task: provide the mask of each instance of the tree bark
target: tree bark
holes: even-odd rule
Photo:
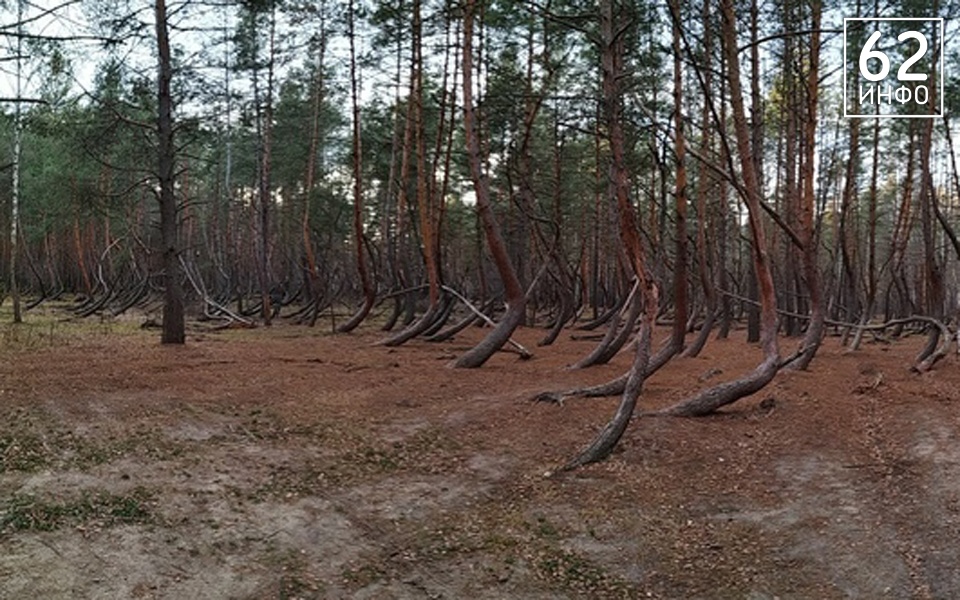
[[[13,177],[12,187],[10,223],[9,285],[12,304],[12,323],[17,324],[22,323],[21,296],[18,277],[19,266],[18,262],[20,251],[20,235],[21,171],[23,128],[22,104],[21,100],[22,88],[22,63],[23,59],[22,40],[24,0],[17,0],[16,48],[15,66],[14,135]]]
[[[435,210],[434,201],[430,193],[425,136],[423,77],[424,63],[422,53],[422,11],[421,0],[414,0],[413,15],[413,44],[412,51],[413,71],[412,78],[413,92],[410,99],[413,105],[413,116],[414,154],[416,162],[416,189],[424,259],[429,286],[429,295],[431,308],[439,303],[441,282],[437,256]]]
[[[751,58],[750,95],[751,101],[749,134],[751,140],[753,169],[756,174],[758,191],[763,171],[763,156],[764,124],[760,83],[760,67],[758,34],[759,30],[759,0],[750,0],[750,31],[751,37],[750,52]],[[762,316],[751,304],[747,306],[748,323],[748,342],[759,342],[762,336]],[[748,275],[748,296],[755,301],[759,299],[758,279],[761,275],[755,271]],[[731,79],[734,75],[734,67],[739,75],[739,63],[728,66]],[[736,52],[733,57],[727,56],[727,62],[738,61]],[[755,264],[750,267],[755,270]]]
[[[697,198],[697,234],[696,241],[697,263],[697,272],[704,295],[706,315],[697,336],[684,352],[683,357],[697,357],[705,345],[718,313],[717,298],[714,282],[709,267],[709,257],[706,232],[708,220],[707,197],[714,182],[712,171],[705,165],[701,165],[698,175],[696,192]],[[711,99],[713,76],[712,70],[713,30],[711,22],[710,2],[703,2],[702,19],[704,31],[703,44],[703,80],[704,96],[701,117],[701,132],[700,155],[708,159],[713,148]]]
[[[413,6],[409,89],[407,119],[404,132],[403,151],[401,162],[398,199],[398,220],[402,219],[407,208],[407,187],[412,156],[416,167],[416,197],[422,242],[422,254],[428,282],[429,305],[426,313],[413,323],[413,312],[407,312],[411,322],[402,330],[382,342],[386,346],[398,346],[418,336],[431,327],[440,313],[441,285],[440,274],[436,260],[436,250],[433,205],[428,189],[423,113],[423,87],[422,28],[422,4],[420,0],[415,0]],[[402,222],[398,226],[402,240]],[[412,311],[412,304],[408,304],[408,310]]]
[[[178,233],[178,214],[175,193],[175,149],[171,91],[172,67],[167,22],[167,10],[165,0],[155,0],[156,33],[158,50],[158,116],[157,125],[158,147],[158,173],[160,214],[161,248],[164,272],[163,279],[165,288],[161,342],[165,344],[183,344],[185,340],[184,303],[179,260]]]
[[[458,359],[453,366],[463,368],[476,368],[485,363],[509,338],[524,318],[526,298],[510,259],[491,203],[489,183],[483,170],[483,160],[473,103],[473,43],[474,17],[477,6],[477,0],[467,0],[464,12],[462,70],[463,102],[465,136],[469,169],[476,197],[476,208],[490,252],[504,286],[507,310],[496,327],[477,345]]]
[[[878,218],[877,204],[879,165],[879,118],[874,119],[872,142],[872,152],[871,171],[868,196],[868,220],[867,259],[866,272],[864,276],[866,289],[863,314],[860,320],[860,325],[850,347],[852,352],[858,349],[861,341],[865,326],[873,316],[876,306],[876,299],[878,286],[876,264],[876,234]]]
[[[271,217],[273,200],[271,179],[272,157],[273,103],[274,70],[276,23],[276,5],[272,3],[266,9],[269,13],[268,33],[266,98],[261,105],[262,95],[259,90],[256,66],[254,72],[254,95],[257,106],[257,118],[259,153],[258,159],[257,204],[256,224],[257,230],[257,271],[261,302],[260,311],[264,326],[270,326],[274,315],[271,296],[272,286],[272,277],[270,261],[271,247]]]
[[[643,310],[634,359],[628,372],[618,408],[610,422],[604,427],[592,443],[564,466],[565,470],[605,459],[616,446],[626,429],[647,376],[653,326],[659,306],[659,291],[647,269],[645,254],[640,238],[636,212],[630,200],[630,186],[625,157],[625,146],[622,116],[622,90],[621,83],[624,73],[624,61],[625,35],[634,16],[626,14],[626,5],[612,0],[601,0],[599,10],[602,81],[602,114],[608,131],[610,152],[609,185],[610,198],[617,208],[620,238],[641,293]]]
[[[730,75],[729,82],[737,149],[743,181],[742,190],[748,211],[753,264],[760,296],[761,347],[763,351],[763,359],[756,369],[742,378],[710,388],[665,410],[664,414],[679,416],[698,416],[712,413],[721,407],[732,403],[763,388],[776,374],[780,365],[780,359],[777,336],[776,298],[767,247],[766,235],[762,220],[761,193],[744,106],[738,55],[736,17],[732,0],[721,0],[721,6],[723,47]]]
[[[626,306],[613,317],[609,324],[608,330],[604,337],[591,353],[570,367],[572,369],[580,369],[607,363],[619,352],[634,331],[636,323],[643,306],[642,300],[636,292],[635,285],[628,298]]]
[[[305,176],[304,207],[301,224],[301,233],[307,272],[307,285],[309,289],[309,299],[313,304],[308,321],[309,326],[315,326],[319,310],[319,276],[316,255],[314,250],[310,226],[311,198],[315,184],[317,155],[319,148],[322,129],[321,114],[325,98],[324,74],[327,39],[326,34],[326,12],[321,5],[318,57],[317,60],[312,102],[311,132]]]
[[[921,137],[920,157],[921,177],[920,195],[921,207],[921,219],[924,254],[924,295],[926,302],[925,313],[940,323],[944,317],[945,299],[944,279],[940,259],[937,254],[934,226],[934,214],[939,212],[936,200],[930,164],[933,132],[933,118],[925,120]],[[938,355],[938,344],[944,335],[945,327],[933,327],[929,329],[928,342],[917,361],[920,364],[926,364],[927,359]],[[930,111],[937,104],[936,91],[930,105]],[[931,84],[931,89],[937,90],[934,72],[934,80]],[[940,358],[934,358],[927,368]]]
[[[804,152],[801,203],[799,213],[799,236],[802,242],[801,246],[804,277],[809,298],[810,321],[802,345],[799,357],[788,366],[792,370],[805,370],[812,361],[821,343],[824,331],[825,309],[823,304],[818,261],[818,241],[816,235],[814,221],[815,203],[814,172],[819,76],[821,5],[820,0],[811,0],[811,34],[806,87],[806,109],[804,125]]]
[[[687,179],[685,138],[682,113],[683,103],[683,92],[681,42],[681,7],[678,0],[671,0],[670,5],[672,16],[673,50],[674,57],[673,72],[673,92],[676,166],[675,187],[675,248],[673,281],[674,303],[674,320],[670,342],[671,355],[680,353],[684,350],[688,316],[687,264],[688,260],[687,227]]]
[[[366,262],[363,220],[363,184],[360,111],[354,28],[354,4],[352,0],[348,4],[348,33],[350,52],[350,76],[352,115],[352,126],[353,212],[353,222],[357,270],[360,278],[364,301],[354,316],[338,328],[338,332],[347,333],[356,328],[368,315],[376,300],[376,291],[371,281]]]

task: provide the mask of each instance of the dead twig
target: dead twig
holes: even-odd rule
[[[442,285],[441,288],[457,298],[470,310],[492,327],[497,325],[494,321],[476,307],[460,293],[446,285]],[[514,347],[522,358],[527,359],[531,358],[533,354],[519,343],[511,338],[507,340],[509,344]]]

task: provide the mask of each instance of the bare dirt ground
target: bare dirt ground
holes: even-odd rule
[[[131,326],[52,324],[17,329],[5,325],[0,342],[0,598],[478,598],[955,598],[960,586],[960,372],[954,356],[923,377],[906,371],[922,339],[870,344],[850,355],[831,337],[808,373],[782,374],[762,393],[703,419],[637,418],[618,452],[606,462],[553,478],[543,477],[587,443],[613,412],[617,399],[573,400],[559,406],[529,402],[538,391],[604,381],[626,370],[630,357],[622,353],[611,365],[583,371],[564,370],[591,349],[593,342],[564,339],[527,362],[503,352],[479,371],[452,370],[446,365],[483,333],[473,328],[451,344],[413,342],[395,350],[373,344],[384,335],[372,327],[349,336],[284,324],[248,331],[192,331],[186,347],[161,347],[156,333]],[[700,359],[676,359],[649,381],[641,402],[645,410],[667,405],[698,388],[752,369],[760,354],[737,333],[728,341],[711,341]],[[531,349],[543,331],[527,329],[516,337]]]

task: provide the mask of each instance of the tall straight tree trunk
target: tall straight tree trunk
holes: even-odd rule
[[[920,158],[921,166],[921,186],[920,191],[922,231],[925,263],[924,273],[925,309],[927,315],[941,322],[944,316],[946,294],[940,259],[937,254],[933,215],[939,212],[936,201],[931,168],[931,156],[933,132],[933,118],[925,119],[921,139]],[[945,347],[941,352],[937,349],[942,332],[940,327],[931,327],[927,343],[917,358],[917,368],[922,371],[928,369],[945,354]],[[929,88],[934,90],[932,99],[929,105],[932,112],[937,104],[936,92],[937,88],[936,79],[938,75],[935,71]],[[935,2],[934,10],[939,3]]]
[[[424,71],[422,27],[422,0],[414,0],[413,27],[414,94],[411,99],[414,109],[414,154],[416,162],[416,189],[425,264],[427,274],[431,309],[439,306],[441,281],[436,252],[437,248],[435,237],[436,231],[434,198],[430,195],[431,187],[428,180],[428,168],[432,178],[432,169],[428,166],[426,146],[426,136],[424,114]]]
[[[399,243],[402,239],[403,212],[400,206],[401,194],[403,194],[403,184],[398,185],[398,174],[401,170],[397,158],[406,155],[406,140],[403,136],[408,127],[401,127],[402,122],[400,109],[401,99],[403,63],[402,57],[403,41],[399,26],[395,41],[394,100],[393,98],[391,149],[388,175],[383,202],[384,226],[384,241],[386,248],[386,261],[390,279],[390,287],[394,292],[402,286],[404,279],[398,258],[401,253],[398,249]],[[391,331],[398,321],[403,308],[402,298],[397,296],[394,302],[395,306],[393,314],[382,327],[382,331]],[[401,17],[403,4],[402,0],[398,4],[398,21]]]
[[[687,189],[686,153],[682,111],[683,99],[682,60],[681,51],[681,6],[679,0],[671,0],[670,7],[673,16],[672,23],[674,63],[673,68],[673,89],[676,167],[675,186],[675,239],[674,276],[674,320],[669,348],[670,355],[684,351],[688,315],[687,264],[688,259],[687,228]]]
[[[400,120],[398,115],[398,125],[394,131],[395,137],[402,140],[399,146],[399,159],[398,172],[394,178],[397,191],[396,204],[396,241],[398,258],[395,254],[397,266],[396,273],[399,285],[408,285],[409,273],[407,222],[409,200],[408,195],[408,183],[410,174],[414,124],[414,103],[412,99],[415,92],[415,68],[411,59],[406,111],[402,120],[403,127],[401,136],[399,125]],[[402,36],[398,36],[396,55],[399,65],[402,54]],[[400,79],[401,67],[398,66],[396,76],[398,106],[400,98]],[[408,300],[407,305],[410,309],[412,321],[413,302]],[[396,335],[383,343],[389,345]],[[400,337],[405,336],[404,332],[400,332]]]
[[[750,133],[752,144],[752,153],[753,169],[756,174],[759,191],[763,174],[763,145],[764,135],[762,102],[760,84],[760,66],[758,33],[759,29],[759,9],[758,0],[751,0],[750,6],[751,60],[750,94],[751,98]],[[757,342],[761,340],[762,317],[754,304],[750,303],[747,307],[748,323],[748,342]],[[759,272],[749,273],[748,294],[751,300],[756,301],[759,293],[758,286]],[[730,66],[730,75],[732,78],[734,66],[739,73],[739,64]],[[738,56],[734,56],[734,60],[738,60]],[[728,57],[728,63],[732,60]]]
[[[867,261],[865,277],[865,285],[866,289],[864,307],[864,313],[861,319],[861,324],[865,326],[875,313],[878,283],[876,265],[876,234],[878,218],[877,203],[879,168],[879,119],[874,119],[872,140],[871,167],[868,201]],[[851,350],[858,349],[864,330],[861,325],[851,345]]]
[[[223,20],[221,33],[224,37],[223,62],[224,83],[222,92],[223,102],[224,123],[221,132],[224,149],[223,172],[222,178],[217,185],[219,191],[213,206],[212,232],[211,237],[215,246],[214,254],[216,266],[221,273],[227,273],[226,261],[230,224],[230,201],[232,197],[232,141],[231,137],[232,123],[232,106],[231,73],[233,67],[231,60],[233,49],[230,42],[230,12],[228,6],[222,5]]]
[[[824,331],[825,307],[823,303],[818,260],[818,243],[814,222],[815,203],[814,170],[818,99],[820,42],[821,0],[811,0],[811,33],[806,86],[806,107],[803,136],[805,156],[803,162],[801,200],[799,212],[799,234],[802,244],[802,257],[804,277],[809,298],[810,320],[799,357],[788,368],[795,370],[805,370],[813,359],[821,343]]]
[[[705,320],[699,333],[684,353],[685,357],[697,357],[704,346],[716,319],[718,310],[714,280],[710,272],[706,234],[708,218],[707,197],[715,180],[710,169],[701,164],[697,182],[697,232],[696,243],[698,276],[704,293],[706,308]],[[712,70],[713,32],[711,21],[710,2],[703,2],[702,19],[704,29],[703,46],[703,78],[704,96],[701,117],[701,132],[700,155],[708,159],[713,148],[711,97],[713,77]]]
[[[21,97],[22,93],[22,29],[24,0],[17,0],[17,29],[15,66],[14,135],[13,179],[11,202],[10,227],[9,283],[13,314],[12,319],[14,324],[22,323],[21,296],[19,287],[18,274],[19,267],[18,263],[20,248],[19,216],[21,199],[21,168],[23,125]]]
[[[260,150],[259,157],[257,226],[258,230],[257,251],[258,275],[261,297],[261,316],[266,327],[271,325],[274,311],[271,297],[272,277],[270,263],[270,255],[272,192],[271,174],[272,162],[272,138],[274,67],[276,24],[275,4],[271,4],[269,8],[267,78],[265,94],[262,110],[259,106],[262,97],[257,90],[256,74],[254,82],[254,92],[255,100],[258,104],[259,138]]]
[[[914,211],[914,172],[916,168],[915,161],[917,146],[915,138],[915,121],[911,120],[908,127],[907,157],[903,182],[902,199],[896,220],[893,234],[890,245],[889,257],[887,261],[892,282],[898,294],[899,304],[894,308],[898,316],[906,316],[915,310],[907,281],[906,268],[906,256],[913,227]]]
[[[185,340],[184,303],[179,262],[177,205],[175,194],[175,154],[171,91],[172,67],[167,22],[167,10],[165,0],[155,0],[155,22],[158,52],[158,113],[157,126],[158,148],[158,172],[160,216],[161,250],[164,271],[163,278],[165,288],[161,342],[165,344],[183,344]]]
[[[857,185],[860,160],[858,154],[860,143],[860,119],[850,119],[848,157],[845,167],[844,185],[841,197],[841,203],[836,246],[841,259],[842,277],[843,275],[842,292],[838,291],[838,296],[843,298],[850,314],[856,314],[861,321],[867,313],[861,305],[855,310],[858,304],[857,283],[857,275],[854,265],[855,257],[857,253],[856,246],[851,244],[851,240],[856,240],[857,234],[856,224],[853,220],[857,197]]]
[[[930,171],[930,155],[932,143],[933,120],[928,118],[924,124],[921,141],[921,172],[920,201],[921,225],[924,253],[924,263],[923,276],[925,305],[922,307],[926,315],[938,320],[943,319],[945,297],[944,282],[936,247],[936,237],[934,229],[934,190],[932,184],[932,175]],[[930,327],[928,341],[918,357],[916,362],[921,363],[934,353],[937,347],[941,333],[939,327]]]
[[[428,192],[435,210],[434,253],[438,271],[443,263],[443,228],[447,206],[446,200],[449,189],[455,129],[453,125],[455,121],[457,108],[456,95],[449,85],[450,78],[456,81],[460,64],[458,59],[460,27],[461,23],[458,19],[452,22],[448,19],[445,26],[445,45],[442,82],[438,102],[439,121],[436,128],[431,172],[441,171],[442,175],[438,183],[436,177],[430,177],[428,183]],[[451,60],[454,66],[450,68]]]
[[[262,264],[268,285],[264,302],[265,324],[270,325],[274,316],[278,314],[279,306],[273,307],[273,296],[271,288],[273,281],[271,262],[271,223],[273,208],[272,185],[273,131],[274,112],[273,99],[275,76],[276,31],[276,4],[272,4],[270,12],[267,72],[266,105],[264,113],[263,167],[261,185],[262,210],[263,260]]]
[[[376,292],[370,279],[365,256],[366,249],[365,244],[363,221],[363,185],[360,111],[354,25],[354,4],[351,0],[348,4],[348,32],[350,52],[350,75],[352,114],[352,142],[353,194],[354,198],[353,221],[357,266],[364,298],[363,304],[354,316],[339,327],[338,331],[344,333],[352,331],[365,319],[374,305]]]
[[[716,223],[720,234],[717,243],[718,276],[717,280],[718,286],[721,291],[719,302],[720,322],[716,339],[727,339],[732,325],[733,314],[729,295],[724,293],[729,287],[728,267],[731,235],[730,218],[730,210],[728,198],[729,188],[726,181],[720,181],[720,188]],[[722,83],[728,81],[728,70],[725,57],[721,51],[720,62],[720,97],[723,98],[727,87]],[[727,102],[720,102],[720,109],[719,130],[725,131],[728,123],[727,110]],[[721,156],[721,164],[728,164],[732,166],[734,161],[729,152],[729,145],[725,142],[720,145]]]
[[[315,183],[317,164],[317,154],[320,146],[321,128],[321,113],[325,98],[324,76],[326,45],[326,19],[325,6],[321,5],[318,57],[317,59],[311,116],[311,132],[305,177],[304,207],[301,222],[301,233],[307,272],[307,282],[310,301],[314,303],[308,322],[311,327],[315,325],[319,309],[319,276],[317,262],[313,244],[310,225],[311,199]]]
[[[462,67],[463,111],[465,139],[469,169],[476,197],[476,208],[490,252],[505,290],[506,311],[499,322],[482,341],[455,362],[454,366],[464,368],[476,368],[483,364],[505,344],[525,316],[526,298],[510,258],[491,204],[489,182],[483,170],[483,158],[473,102],[473,38],[475,13],[478,7],[477,0],[466,0],[464,12]]]
[[[801,161],[802,145],[799,131],[801,119],[800,92],[798,81],[802,60],[797,59],[797,39],[790,34],[784,41],[784,85],[783,126],[784,150],[783,205],[778,207],[785,216],[785,223],[792,230],[797,229],[796,218],[799,212],[801,191],[798,181],[798,166]],[[799,292],[796,287],[798,267],[797,262],[797,248],[792,244],[784,244],[783,249],[782,284],[783,304],[790,313],[796,312]],[[784,330],[787,336],[799,336],[801,321],[790,314],[784,320]],[[784,6],[783,21],[786,27],[793,28],[797,18],[794,4],[788,1]]]
[[[538,346],[551,345],[557,338],[564,327],[576,315],[577,289],[576,272],[571,273],[569,264],[565,257],[563,239],[563,213],[562,209],[563,185],[563,167],[562,158],[564,150],[564,138],[560,133],[559,115],[555,115],[553,126],[553,195],[553,215],[554,235],[550,258],[556,267],[556,277],[559,285],[557,291],[559,298],[559,311],[553,325],[543,339],[538,342]],[[581,220],[580,239],[584,239],[586,219]],[[581,250],[580,264],[584,264],[585,251]],[[584,277],[580,283],[581,289],[586,290]]]
[[[740,78],[736,24],[733,0],[721,0],[721,6],[723,47],[730,75],[729,79],[737,152],[741,166],[744,200],[748,210],[752,249],[753,265],[760,297],[760,341],[764,359],[752,372],[741,378],[706,389],[695,396],[665,410],[665,414],[680,416],[698,416],[712,413],[722,407],[760,390],[772,380],[781,365],[777,337],[776,297],[768,252],[766,235],[762,220],[761,191],[743,99],[743,93]]]

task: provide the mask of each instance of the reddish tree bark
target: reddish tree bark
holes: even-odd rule
[[[411,154],[416,163],[416,190],[423,258],[428,282],[429,306],[427,311],[417,320],[382,342],[388,346],[398,346],[420,335],[429,329],[442,312],[440,271],[437,263],[435,233],[434,203],[429,193],[423,113],[423,84],[422,27],[421,0],[415,0],[413,5],[411,71],[408,117],[404,138],[404,152],[402,160],[400,182],[401,190],[398,200],[398,215],[407,209],[405,188],[409,174]]]
[[[722,41],[730,75],[729,82],[737,151],[741,167],[743,197],[748,210],[752,247],[752,259],[760,297],[760,340],[764,359],[752,372],[741,378],[709,388],[696,395],[665,410],[664,414],[679,416],[698,416],[711,413],[722,407],[760,390],[772,380],[780,367],[780,359],[777,335],[776,297],[768,254],[766,235],[763,224],[759,181],[743,99],[743,92],[740,80],[736,25],[733,0],[721,0],[722,26]]]
[[[476,208],[490,252],[505,290],[506,311],[499,322],[482,341],[455,362],[454,367],[473,368],[481,366],[507,341],[524,317],[526,302],[525,295],[508,254],[490,198],[489,182],[483,170],[483,159],[473,103],[473,42],[474,18],[477,7],[477,0],[467,0],[465,5],[463,35],[462,75],[464,124],[469,168],[476,197]]]
[[[643,310],[636,342],[636,350],[631,367],[625,378],[619,405],[613,417],[590,444],[562,468],[566,470],[605,459],[616,446],[626,429],[633,414],[646,377],[650,355],[653,326],[658,308],[659,292],[647,269],[645,254],[640,238],[636,212],[630,200],[630,185],[625,157],[626,153],[622,117],[622,80],[624,72],[624,57],[625,35],[629,30],[628,24],[634,16],[628,14],[628,6],[612,0],[601,0],[599,10],[602,80],[601,84],[603,117],[608,130],[610,151],[609,188],[610,198],[617,208],[620,238],[641,294]]]
[[[813,359],[821,343],[824,332],[825,310],[822,299],[816,235],[814,223],[815,201],[814,172],[819,76],[821,6],[820,0],[812,0],[811,5],[811,34],[806,85],[806,111],[804,125],[804,153],[798,229],[801,246],[803,269],[809,300],[810,320],[799,355],[788,367],[793,370],[805,370]]]

